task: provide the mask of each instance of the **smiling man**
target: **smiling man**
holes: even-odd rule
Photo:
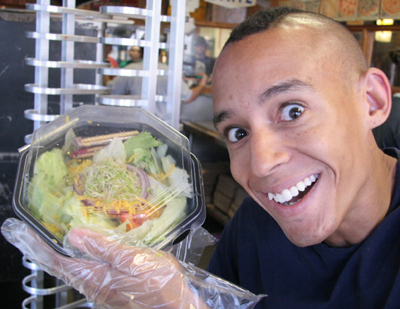
[[[378,149],[371,130],[385,121],[391,109],[390,85],[383,72],[374,68],[369,68],[357,41],[342,25],[317,14],[301,12],[294,9],[279,8],[258,12],[234,30],[217,60],[213,76],[213,96],[216,128],[226,140],[230,156],[232,176],[250,194],[226,228],[209,267],[210,271],[257,294],[262,293],[268,295],[259,306],[267,308],[389,308],[399,306],[400,226],[399,192],[395,191],[398,152],[393,150],[390,156]]]
[[[83,229],[71,229],[67,241],[91,258],[85,259],[79,251],[76,259],[59,255],[23,223],[15,219],[8,219],[2,226],[3,235],[43,269],[74,287],[102,308],[182,308],[186,309],[227,308],[249,308],[261,298],[253,294],[265,295],[255,308],[387,308],[400,308],[400,189],[398,157],[400,153],[397,149],[379,150],[371,130],[384,122],[390,113],[391,103],[390,84],[382,71],[368,67],[358,44],[350,33],[338,23],[319,15],[285,8],[261,10],[234,30],[217,61],[213,75],[213,96],[216,127],[225,139],[229,150],[232,174],[250,195],[243,203],[224,231],[209,266],[209,271],[254,293],[250,294],[228,283],[202,273],[165,252],[142,247],[127,246],[96,232]]]

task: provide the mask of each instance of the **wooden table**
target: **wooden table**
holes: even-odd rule
[[[213,93],[211,91],[211,85],[207,85],[202,89],[201,94],[209,94]]]
[[[192,149],[193,136],[197,135],[205,137],[209,139],[213,142],[226,148],[226,144],[224,140],[215,128],[212,121],[206,122],[199,122],[181,121],[183,128],[185,132],[189,133],[190,148]],[[224,213],[212,204],[207,203],[207,214],[216,220],[221,224],[225,226],[230,219],[228,215]]]
[[[182,125],[183,125],[183,129],[189,133],[189,140],[192,145],[193,135],[199,135],[210,138],[211,139],[218,144],[226,148],[226,144],[224,140],[215,128],[213,123],[212,121],[206,122],[197,122],[185,121],[181,121]]]

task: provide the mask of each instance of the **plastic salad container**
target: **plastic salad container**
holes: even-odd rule
[[[193,226],[200,226],[205,220],[204,193],[200,163],[190,152],[188,139],[183,135],[144,109],[133,107],[116,107],[86,105],[79,107],[36,130],[32,137],[32,143],[21,152],[17,177],[13,200],[13,206],[17,215],[28,224],[49,244],[60,253],[66,254],[63,248],[63,238],[72,227],[84,227],[107,233],[111,231],[131,238],[153,248],[161,249],[170,244],[183,235]]]

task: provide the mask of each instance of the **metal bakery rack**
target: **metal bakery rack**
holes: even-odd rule
[[[99,41],[105,44],[124,46],[140,46],[144,48],[143,70],[134,70],[115,68],[103,68],[97,69],[101,74],[115,76],[142,76],[143,78],[141,97],[114,95],[98,95],[98,103],[107,105],[120,106],[142,106],[162,119],[175,128],[179,129],[179,120],[181,99],[180,99],[182,76],[183,53],[184,41],[185,13],[185,1],[173,0],[171,3],[171,16],[164,16],[156,13],[161,11],[161,1],[148,1],[146,9],[131,7],[105,6],[100,8],[100,12],[104,14],[109,14],[115,17],[126,17],[145,20],[145,30],[144,39],[117,38],[111,37],[101,37]],[[168,91],[165,97],[156,94],[157,75],[168,75]],[[158,70],[159,49],[168,49],[168,70]],[[161,22],[166,22],[170,23],[170,34],[168,43],[160,42],[160,29]],[[165,111],[160,111],[159,105],[155,102],[165,102]]]
[[[26,65],[35,67],[35,74],[34,83],[25,85],[25,90],[34,94],[34,108],[23,111],[25,118],[32,120],[34,131],[44,124],[53,120],[60,115],[48,114],[48,96],[60,95],[60,114],[64,114],[74,108],[73,95],[94,95],[96,104],[119,106],[140,106],[157,115],[157,102],[165,102],[165,113],[163,120],[178,130],[181,99],[180,99],[184,42],[185,14],[186,0],[171,0],[171,16],[165,16],[161,15],[162,0],[148,0],[146,9],[132,7],[110,6],[100,7],[100,12],[78,9],[74,0],[63,0],[63,6],[55,6],[50,4],[50,0],[37,0],[37,4],[27,4],[27,9],[36,12],[36,32],[26,32],[27,39],[35,39],[35,58],[26,58]],[[56,280],[56,287],[44,288],[44,273],[40,268],[23,256],[23,265],[30,270],[32,274],[23,279],[23,289],[32,296],[22,302],[22,308],[43,309],[43,297],[47,295],[55,295],[55,307],[64,309],[75,308],[89,308],[93,306],[83,298],[68,304],[68,293],[72,289],[59,280]],[[111,68],[109,63],[103,61],[104,44],[124,46],[140,46],[144,48],[143,70],[134,70]],[[141,96],[118,95],[110,95],[107,87],[103,85],[103,75],[124,76],[142,76],[143,80]],[[142,40],[133,39],[106,37],[104,35],[107,24],[134,24],[133,19],[141,19],[145,21],[145,36]],[[97,55],[93,61],[74,59],[75,42],[92,43]],[[95,84],[74,84],[74,69],[95,70]],[[75,35],[76,21],[89,21],[98,25],[97,36]],[[168,92],[166,96],[156,95],[157,75],[168,75]],[[157,70],[159,48],[169,50],[168,70]],[[50,59],[50,41],[61,41],[61,59],[55,61]],[[60,82],[59,87],[49,87],[49,68],[60,70]],[[170,34],[168,43],[160,43],[160,36],[161,22],[170,22]],[[62,26],[62,33],[50,33],[51,18],[61,18]],[[27,135],[24,140],[28,145],[31,141],[31,135]]]

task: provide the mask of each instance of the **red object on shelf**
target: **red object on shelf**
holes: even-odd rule
[[[117,61],[113,58],[109,56],[107,56],[108,61],[109,61],[112,68],[118,68],[119,66]]]

